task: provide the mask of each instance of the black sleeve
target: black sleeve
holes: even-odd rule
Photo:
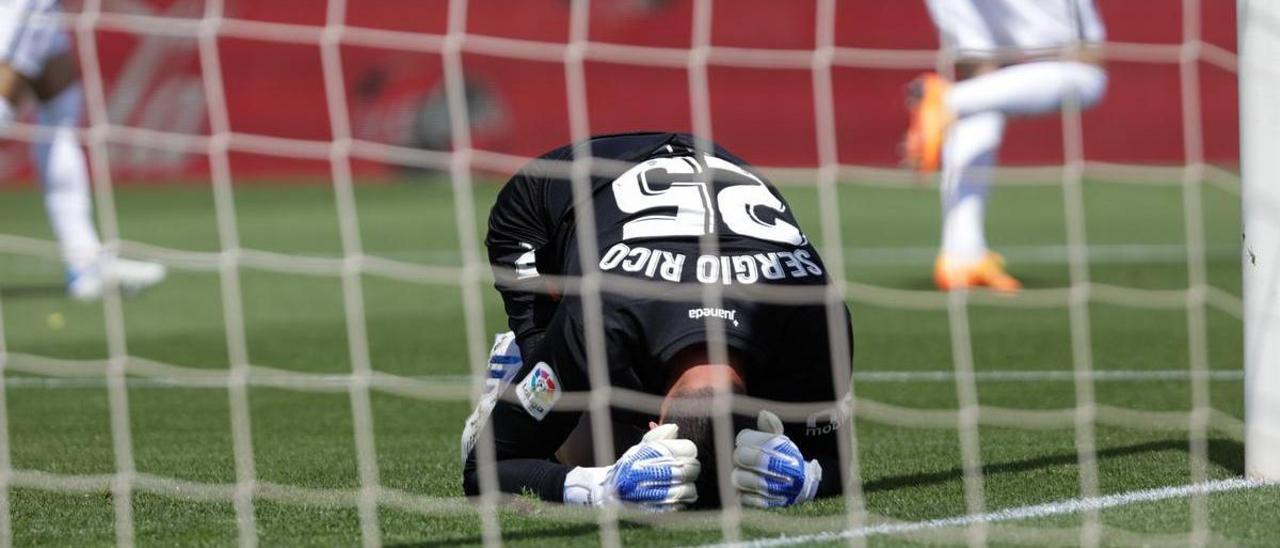
[[[852,419],[840,414],[834,406],[829,412],[814,413],[805,421],[783,421],[784,433],[796,444],[805,460],[817,460],[822,469],[822,478],[815,495],[819,498],[843,494],[844,480],[844,468],[840,465],[839,442],[839,430],[847,427],[848,421]]]
[[[502,296],[510,327],[523,351],[532,350],[545,327],[545,321],[539,321],[537,311],[555,307],[547,306],[551,298],[536,266],[535,252],[548,244],[552,235],[545,199],[547,181],[534,170],[527,167],[512,178],[500,192],[490,214],[486,244],[490,263],[495,275],[495,286]]]
[[[495,463],[500,492],[518,494],[531,491],[544,501],[562,502],[565,477],[571,468],[554,460],[555,453],[579,422],[581,413],[552,411],[540,421],[529,415],[519,403],[504,397],[495,407],[486,426],[493,438],[496,455]],[[468,454],[463,471],[463,486],[466,496],[479,495],[479,471],[475,449]],[[509,388],[506,396],[514,397]]]
[[[848,428],[852,420],[847,407],[847,391],[838,393],[832,373],[830,334],[825,305],[811,305],[806,307],[793,307],[790,329],[784,332],[791,344],[785,347],[787,356],[792,356],[797,363],[810,364],[808,368],[789,370],[785,378],[796,381],[778,395],[781,400],[801,402],[830,402],[831,406],[812,414],[804,421],[784,422],[785,433],[796,443],[805,459],[816,459],[824,470],[817,494],[818,498],[843,494],[846,473],[840,462],[840,442],[841,430]],[[852,363],[854,342],[851,328],[852,320],[846,307],[841,327],[850,353],[847,359]]]
[[[562,503],[565,477],[570,467],[555,461],[555,454],[579,423],[582,415],[580,408],[571,410],[557,397],[543,403],[547,406],[540,420],[528,411],[516,394],[521,386],[533,386],[530,381],[537,367],[549,367],[551,371],[550,382],[539,383],[543,388],[553,385],[561,396],[573,392],[581,394],[590,387],[578,364],[582,361],[576,324],[565,310],[561,310],[552,319],[548,327],[546,340],[524,363],[495,405],[478,439],[477,447],[491,434],[495,450],[495,466],[501,492],[517,494],[530,491],[543,500]],[[469,496],[479,495],[479,474],[476,450],[471,450],[464,464],[463,475],[464,492]]]
[[[555,461],[556,451],[577,425],[581,416],[580,411],[552,411],[540,421],[535,419],[515,399],[512,385],[494,407],[485,428],[489,433],[479,435],[482,443],[486,435],[493,435],[495,465],[498,473],[498,488],[500,492],[516,494],[531,492],[544,501],[563,502],[564,492],[564,477],[571,468]],[[462,490],[471,498],[480,493],[479,466],[476,461],[476,450],[472,449],[462,470]],[[521,379],[524,371],[515,379]]]
[[[833,430],[827,434],[815,436],[803,436],[799,439],[793,438],[801,450],[801,454],[807,459],[817,459],[822,469],[822,477],[816,496],[820,498],[839,495],[843,493],[844,479],[844,469],[840,464],[837,432]]]

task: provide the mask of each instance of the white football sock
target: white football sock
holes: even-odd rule
[[[40,106],[37,112],[38,123],[54,132],[51,139],[38,141],[32,145],[32,153],[44,192],[45,205],[54,234],[59,243],[63,258],[69,269],[75,270],[89,266],[99,257],[101,245],[93,223],[89,178],[84,153],[74,134],[80,119],[82,94],[81,87],[77,84]]]
[[[997,112],[987,112],[958,119],[953,123],[943,149],[943,166],[941,182],[941,192],[943,212],[943,251],[953,263],[963,265],[981,261],[987,252],[984,230],[984,208],[988,187],[992,177],[1005,120],[1004,116]]]
[[[16,117],[16,110],[7,98],[0,97],[0,130],[12,123]]]
[[[1107,73],[1095,65],[1077,62],[1045,61],[1014,65],[953,84],[947,97],[947,104],[956,117],[961,118],[982,112],[997,111],[1007,115],[1032,115],[1056,111],[1070,100],[1083,109],[1092,106],[1102,98],[1107,84]]]

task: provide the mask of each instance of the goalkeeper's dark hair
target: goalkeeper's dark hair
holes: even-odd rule
[[[701,472],[695,484],[699,498],[692,508],[716,508],[720,506],[720,490],[717,482],[718,474],[716,445],[712,402],[715,396],[715,390],[708,386],[684,389],[676,388],[669,394],[664,422],[676,424],[679,430],[679,437],[693,442],[697,447]],[[738,431],[753,426],[750,416],[732,415],[732,429],[728,434],[730,444],[728,458],[732,458],[732,441]]]

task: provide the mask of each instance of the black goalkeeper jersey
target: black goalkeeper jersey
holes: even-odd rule
[[[617,169],[595,169],[590,183],[599,269],[605,273],[662,283],[749,286],[762,292],[779,285],[824,285],[827,270],[778,190],[743,160],[713,143],[704,143],[701,156],[692,136],[676,133],[638,133],[597,137],[589,141],[590,155]],[[573,188],[566,171],[574,156],[574,146],[564,146],[538,158],[563,163],[557,166],[532,163],[506,183],[492,210],[486,242],[512,329],[522,347],[531,350],[545,333],[556,310],[577,305],[572,295],[561,301],[548,296],[546,275],[577,276],[582,274]],[[657,369],[680,349],[704,340],[707,322],[721,322],[731,347],[770,363],[782,351],[795,356],[797,348],[778,348],[797,330],[792,317],[811,313],[824,305],[769,305],[727,297],[722,307],[709,308],[696,298],[685,301],[633,297],[624,292],[604,292],[606,326],[622,337],[611,351],[611,365]],[[715,234],[718,249],[715,254],[702,253],[700,237]],[[813,367],[830,377],[829,359]],[[666,381],[655,378],[635,388],[651,388]],[[638,371],[640,377],[661,377],[662,371]]]
[[[523,363],[491,417],[499,461],[515,459],[549,459],[577,423],[580,412],[559,409],[555,405],[562,393],[590,390],[586,352],[588,327],[577,292],[559,292],[548,280],[582,275],[575,196],[568,172],[576,149],[595,157],[590,184],[598,267],[603,273],[681,287],[717,284],[761,296],[780,286],[821,286],[827,283],[826,268],[777,189],[747,163],[714,143],[696,144],[693,137],[678,133],[637,133],[597,137],[577,147],[567,146],[549,152],[527,166],[504,185],[491,211],[486,243],[510,324],[520,346]],[[707,307],[699,296],[660,299],[648,293],[605,288],[601,295],[602,317],[610,384],[659,396],[666,391],[675,354],[707,342],[709,322],[718,323],[745,382],[748,396],[787,402],[830,402],[836,400],[827,306],[813,297],[805,303],[768,303],[734,290],[726,292],[719,306]],[[834,455],[834,413],[819,413],[806,422],[786,423],[787,433],[805,451]],[[531,487],[553,500],[562,468],[510,464],[499,468],[504,490]],[[619,450],[637,441],[654,415],[635,414],[633,432],[617,432]],[[852,339],[847,309],[835,332],[843,334],[851,353]],[[699,242],[704,235],[715,235],[716,253],[705,253]],[[851,356],[843,357],[840,369],[847,367]],[[474,459],[468,459],[466,470],[474,471]]]

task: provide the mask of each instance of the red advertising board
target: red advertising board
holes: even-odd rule
[[[467,35],[507,38],[507,43],[463,41],[463,63],[475,149],[532,156],[570,140],[570,112],[565,63],[557,58],[527,60],[529,50],[568,43],[570,32],[570,3],[564,0],[471,0],[465,18]],[[589,39],[594,44],[653,46],[662,66],[593,58],[585,62],[585,112],[593,134],[646,129],[693,130],[696,97],[691,96],[690,72],[679,56],[695,42],[692,0],[599,0],[591,3]],[[231,131],[319,142],[333,138],[319,42],[284,43],[278,37],[221,36],[217,44]],[[713,61],[706,73],[712,137],[758,165],[813,166],[817,161],[813,72],[807,66],[785,69],[732,66]],[[450,137],[440,52],[372,47],[345,42],[339,47],[348,125],[355,139],[417,148],[448,149]],[[96,35],[110,118],[114,124],[207,136],[210,126],[197,39],[101,29]],[[1185,160],[1181,65],[1165,62],[1109,62],[1110,88],[1104,103],[1084,115],[1084,154],[1089,160],[1177,165]],[[897,164],[897,148],[905,123],[903,87],[920,69],[836,66],[831,75],[839,161],[848,164],[888,166]],[[722,0],[713,3],[710,44],[732,48],[766,48],[784,56],[813,48],[819,19],[814,1]],[[836,46],[851,48],[930,49],[938,44],[922,1],[840,0],[834,20]],[[1098,0],[1112,42],[1176,46],[1183,42],[1182,2],[1175,0]],[[1200,61],[1198,107],[1207,160],[1234,164],[1238,154],[1235,73]],[[442,0],[360,0],[347,3],[346,25],[438,37],[449,29],[449,2]],[[198,179],[208,176],[207,157],[164,149],[115,146],[111,163],[122,179]],[[226,18],[289,24],[280,31],[318,40],[327,4],[317,0],[228,0]],[[1057,117],[1010,123],[1002,154],[1005,164],[1042,164],[1062,162],[1062,128]],[[329,168],[323,161],[241,153],[232,156],[236,177],[322,174]],[[1230,52],[1235,50],[1234,2],[1204,2],[1198,18],[1203,41]],[[199,18],[205,9],[204,0],[106,0],[108,12]],[[395,168],[379,162],[359,161],[356,170],[375,175]]]

